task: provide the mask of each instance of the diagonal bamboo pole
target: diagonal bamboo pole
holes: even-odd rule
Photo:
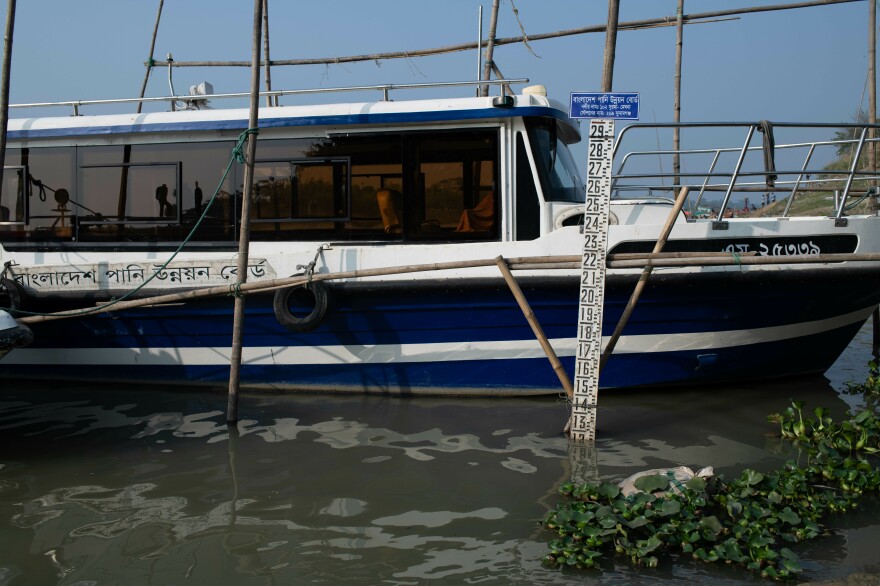
[[[563,366],[558,358],[528,302],[509,268],[506,260],[501,256],[497,256],[495,261],[513,295],[552,366],[568,398],[572,400],[574,396],[574,390],[571,382]]]
[[[124,146],[123,151],[123,164],[121,168],[119,194],[117,206],[117,217],[121,220],[125,217],[126,213],[128,194],[128,188],[129,164],[131,160],[132,145],[129,143]],[[155,48],[164,2],[164,0],[159,0],[157,13],[150,44],[149,55],[149,59],[146,65],[146,69],[145,74],[139,94],[139,98],[143,99],[145,95],[148,83],[154,63],[153,57],[155,52]],[[138,101],[136,111],[139,115],[142,111],[143,107],[143,101]],[[179,194],[177,205],[180,206],[182,202],[182,194]]]
[[[653,268],[647,265],[643,271],[626,307],[600,359],[600,372],[610,357],[646,285]],[[681,190],[662,230],[653,252],[657,253],[661,252],[688,195],[689,189],[686,185]]]
[[[494,51],[497,27],[498,15],[500,0],[493,0],[492,10],[490,20],[489,34],[486,49],[485,61],[481,77],[481,80],[488,80],[493,69],[494,61]],[[489,89],[489,85],[485,85],[480,88],[480,96],[488,96]]]
[[[474,50],[479,44],[471,42],[452,45],[437,48],[346,56],[328,57],[305,59],[272,60],[271,66],[328,65],[344,63],[395,59],[404,59]],[[713,18],[753,13],[796,9],[866,1],[864,0],[814,0],[805,2],[733,9],[684,15],[684,24],[697,24],[697,21]],[[494,46],[520,44],[526,41],[543,40],[585,34],[606,32],[606,24],[591,26],[548,33],[530,34],[526,40],[524,36],[497,38]],[[618,30],[633,30],[661,26],[675,26],[675,16],[623,22],[619,23]],[[174,67],[209,67],[213,66],[236,67],[245,67],[251,65],[246,61],[174,61],[169,64]],[[165,66],[169,62],[157,62],[156,65]]]

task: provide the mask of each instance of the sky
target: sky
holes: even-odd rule
[[[683,29],[682,121],[727,121],[850,122],[861,105],[867,107],[868,2],[860,1],[845,4],[743,15],[730,20],[689,25]],[[17,3],[10,87],[10,103],[137,97],[143,80],[159,0],[29,0]],[[342,56],[422,49],[475,41],[478,33],[478,9],[483,5],[483,33],[487,35],[492,0],[377,0],[269,1],[271,58],[280,59]],[[251,60],[253,1],[243,0],[164,0],[154,58],[163,60],[168,52],[178,61]],[[571,92],[600,90],[605,34],[588,34],[496,47],[495,61],[505,76],[545,85],[550,96],[567,104]],[[472,80],[478,71],[476,50],[440,56],[360,63],[272,68],[273,89],[356,86],[369,84]],[[613,90],[640,92],[642,121],[672,121],[676,30],[674,26],[618,33]],[[497,36],[544,33],[605,23],[608,7],[606,0],[501,0]],[[202,81],[210,81],[217,93],[249,91],[250,71],[246,68],[174,68],[173,79],[177,94]],[[674,21],[677,0],[621,0],[620,22],[667,17]],[[685,14],[784,3],[790,0],[685,0]],[[153,69],[146,96],[161,96],[170,94],[167,69]],[[397,100],[433,97],[436,93],[410,90],[391,93]],[[380,99],[379,92],[362,95],[328,95],[330,101]],[[320,98],[284,98],[281,104],[314,103]],[[11,110],[10,117],[34,116],[37,110]],[[443,95],[473,95],[472,89],[460,89]],[[82,113],[101,113],[100,107],[82,108]]]

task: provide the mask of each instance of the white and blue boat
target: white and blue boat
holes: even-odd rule
[[[579,126],[538,88],[515,95],[261,108],[254,174],[247,283],[271,283],[295,275],[313,275],[312,286],[252,292],[246,298],[241,378],[244,389],[504,395],[560,393],[559,381],[493,261],[498,256],[515,260],[516,277],[557,355],[571,374],[575,362],[585,190],[570,146],[582,140]],[[817,125],[818,138],[804,138],[808,125],[755,123],[678,125],[689,148],[657,150],[658,125],[629,126],[618,139],[604,309],[604,336],[611,335],[680,189],[688,185],[691,196],[675,224],[658,266],[600,379],[602,388],[711,383],[822,372],[836,359],[880,302],[880,266],[869,257],[880,252],[880,217],[853,205],[874,203],[873,172],[856,165],[835,172],[822,169],[822,152],[863,151],[874,141],[862,125]],[[123,295],[130,299],[210,289],[235,284],[243,165],[238,163],[222,178],[239,135],[247,128],[248,110],[193,108],[165,112],[11,119],[0,203],[0,304],[33,329],[34,341],[0,360],[0,377],[226,386],[229,374],[233,305],[230,295],[177,300],[115,311],[93,309]],[[361,276],[364,272],[393,267],[473,261],[473,267]],[[39,314],[86,309],[79,317],[44,322]],[[828,206],[798,217],[796,203],[809,200]],[[733,141],[734,147],[706,146],[697,135]],[[188,101],[200,107],[212,95]],[[623,155],[630,135],[636,148]]]

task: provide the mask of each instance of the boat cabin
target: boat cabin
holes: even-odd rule
[[[582,203],[584,189],[567,145],[580,140],[579,130],[558,105],[535,93],[516,96],[333,105],[261,108],[251,212],[251,241],[400,242],[438,243],[535,239],[552,224],[548,202]],[[198,109],[135,115],[82,116],[10,120],[0,210],[0,242],[8,250],[174,249],[192,232],[190,248],[236,249],[244,166],[236,161],[227,170],[236,141],[247,125],[247,110]]]

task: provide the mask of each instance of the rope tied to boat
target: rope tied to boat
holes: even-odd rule
[[[306,288],[310,287],[312,283],[312,278],[314,274],[317,262],[321,254],[324,250],[329,249],[329,244],[323,243],[317,249],[312,261],[306,265],[297,265],[297,270],[305,270],[304,274],[307,278]]]
[[[250,135],[259,135],[259,128],[249,128],[241,133],[235,146],[232,151],[233,159],[241,164],[246,164],[246,159],[243,148],[247,140]]]
[[[12,266],[17,266],[17,263],[13,260],[9,260],[11,261],[7,261],[3,264],[3,268],[0,272],[0,280],[7,278],[7,274]]]

